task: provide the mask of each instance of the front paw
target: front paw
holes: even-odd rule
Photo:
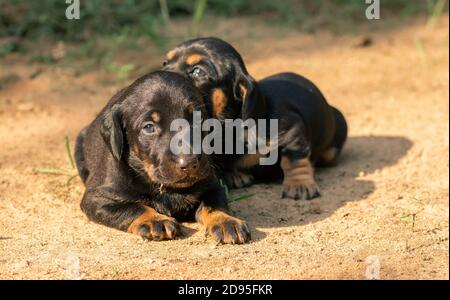
[[[229,172],[224,174],[224,178],[226,183],[228,187],[233,188],[241,188],[249,186],[254,182],[254,178],[252,175],[248,174],[235,170],[236,171]]]
[[[217,210],[207,211],[202,212],[202,216],[200,222],[205,226],[206,232],[209,236],[213,237],[217,242],[227,244],[241,244],[249,242],[251,238],[250,230],[246,222],[237,218],[231,216],[224,212]]]
[[[222,218],[213,224],[212,224],[206,228],[208,234],[216,240],[217,242],[227,244],[241,244],[246,243],[251,240],[251,236],[250,231],[246,222],[230,216]]]
[[[139,235],[145,239],[158,241],[165,240],[170,240],[175,238],[181,235],[181,231],[180,226],[175,219],[158,213],[152,208],[148,208],[146,212],[133,221],[133,223],[128,227],[128,232]]]
[[[297,200],[310,200],[314,198],[320,197],[320,192],[318,187],[316,183],[312,183],[310,184],[288,185],[283,185],[282,199],[283,198],[289,198]]]

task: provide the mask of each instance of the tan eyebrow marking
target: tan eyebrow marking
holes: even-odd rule
[[[160,113],[156,112],[152,112],[151,114],[151,118],[152,118],[154,122],[159,122],[161,119]]]
[[[203,57],[201,55],[197,54],[193,54],[189,56],[186,59],[186,63],[190,65],[196,64],[197,63],[201,61]]]
[[[170,50],[166,55],[166,59],[169,60],[173,59],[176,53],[177,52],[173,49],[174,50]]]

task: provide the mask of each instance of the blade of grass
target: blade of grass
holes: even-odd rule
[[[67,186],[70,185],[71,181],[79,176],[77,175],[79,174],[74,174],[76,175],[71,175],[73,176],[69,177],[66,183]]]
[[[444,9],[447,0],[437,0],[433,6],[432,7],[431,15],[429,17],[427,22],[427,26],[429,29],[433,29],[434,28]]]
[[[75,174],[56,168],[35,168],[32,170],[36,173],[48,174],[59,175],[73,176]]]
[[[231,199],[230,198],[228,187],[226,184],[225,185],[221,179],[219,181],[220,185],[224,188],[225,195],[227,200]]]
[[[201,21],[203,18],[204,14],[207,4],[207,0],[196,0],[195,5],[194,16],[193,14],[191,29],[191,37],[197,37],[198,35],[199,25]]]
[[[249,198],[255,195],[253,194],[245,194],[241,195],[238,195],[234,197],[233,197],[228,201],[231,202],[235,202],[244,200]]]
[[[234,202],[241,201],[251,197],[255,195],[253,194],[245,194],[233,196],[230,195],[229,190],[227,185],[226,185],[220,178],[219,183],[223,188],[225,193],[226,198],[229,203]]]
[[[74,170],[75,166],[71,153],[71,151],[70,144],[68,136],[66,134],[65,139],[66,152],[67,156],[72,168],[73,168]]]
[[[159,0],[161,13],[164,23],[169,23],[170,21],[170,15],[168,5],[166,0]]]
[[[420,38],[419,37],[415,37],[414,40],[416,50],[418,54],[419,58],[420,61],[423,66],[426,66],[426,55],[424,49],[423,44]]]

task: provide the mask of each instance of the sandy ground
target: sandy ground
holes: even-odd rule
[[[51,278],[116,279],[362,279],[369,275],[385,279],[448,279],[449,164],[448,19],[446,15],[433,30],[427,29],[421,20],[390,30],[383,30],[370,34],[373,44],[367,47],[357,47],[368,32],[350,36],[336,36],[326,32],[309,35],[289,33],[278,35],[273,27],[257,37],[245,39],[237,34],[228,34],[247,62],[250,73],[258,79],[276,72],[289,70],[303,74],[317,83],[331,103],[343,111],[349,122],[349,139],[338,167],[318,171],[317,176],[323,197],[309,202],[280,199],[280,185],[259,185],[233,193],[254,193],[251,198],[231,204],[233,211],[250,224],[253,237],[252,243],[244,245],[217,245],[195,224],[185,224],[185,237],[176,241],[146,242],[135,236],[89,222],[78,207],[84,188],[78,177],[67,184],[69,176],[35,173],[35,168],[62,168],[69,174],[75,174],[67,160],[63,138],[68,135],[72,144],[79,130],[90,121],[120,85],[105,86],[98,83],[99,72],[77,75],[67,69],[47,68],[37,77],[29,78],[39,68],[16,57],[1,63],[0,76],[17,74],[20,78],[17,82],[3,87],[0,94],[0,279],[47,279]]]

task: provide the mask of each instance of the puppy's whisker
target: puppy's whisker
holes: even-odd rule
[[[164,185],[162,184],[160,184],[159,189],[159,193],[162,194],[164,193]]]

